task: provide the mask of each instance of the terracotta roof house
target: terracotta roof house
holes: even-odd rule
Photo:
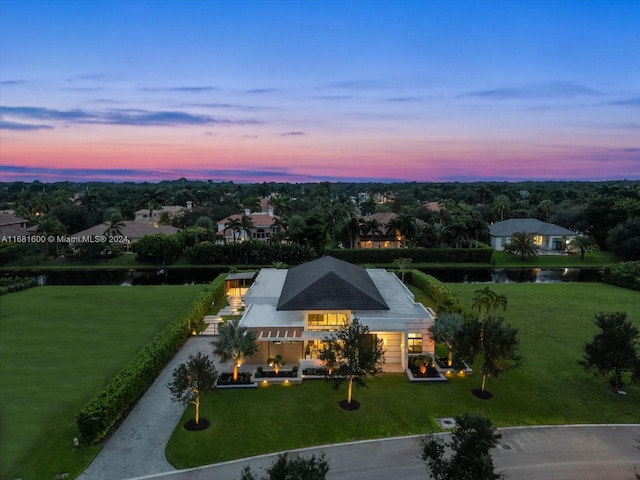
[[[20,218],[8,213],[0,213],[0,237],[30,236],[33,233],[27,229],[28,220]]]
[[[217,222],[218,234],[222,235],[227,242],[254,240],[266,243],[270,242],[272,235],[281,231],[276,221],[280,218],[273,213],[273,209],[269,208],[266,212],[252,212],[247,208],[243,214],[233,214]],[[244,215],[250,218],[253,226],[247,229],[241,228],[236,231],[226,227],[232,220],[241,221]]]
[[[415,301],[413,295],[397,276],[383,269],[365,269],[331,257],[327,256],[286,270],[270,268],[262,269],[244,297],[245,308],[240,325],[256,332],[260,351],[250,359],[251,363],[266,363],[268,358],[281,355],[286,363],[291,364],[306,360],[317,359],[325,337],[345,322],[357,318],[370,329],[371,334],[383,340],[386,356],[385,371],[399,372],[406,370],[409,354],[434,354],[434,345],[428,333],[428,329],[435,317],[434,313]]]
[[[379,212],[374,214],[365,216],[360,219],[363,226],[360,230],[353,245],[357,248],[399,248],[401,243],[399,236],[395,233],[387,234],[388,223],[397,217],[397,214],[392,212]],[[379,232],[372,232],[366,228],[366,223],[374,220],[379,224]]]
[[[549,253],[557,253],[565,251],[567,243],[577,236],[577,233],[560,226],[554,224],[543,222],[537,219],[509,219],[492,224],[489,228],[492,248],[498,251],[504,250],[505,245],[511,241],[512,236],[516,233],[523,232],[533,235],[534,243],[538,248],[540,254]]]

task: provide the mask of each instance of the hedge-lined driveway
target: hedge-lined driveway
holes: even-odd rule
[[[166,385],[172,380],[172,372],[176,366],[187,361],[190,354],[202,353],[211,356],[217,363],[217,358],[213,357],[211,343],[212,337],[191,337],[183,347],[169,363],[126,418],[109,439],[100,453],[85,472],[78,477],[79,480],[118,480],[175,470],[165,459],[165,447],[184,411],[184,405],[174,402]]]

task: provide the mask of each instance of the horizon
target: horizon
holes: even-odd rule
[[[319,182],[392,183],[599,181],[640,180],[640,66],[636,59],[640,36],[640,3],[634,0],[541,2],[533,1],[319,1],[254,0],[218,1],[96,0],[92,1],[0,0],[0,181],[155,183],[178,180],[247,183],[315,183]]]

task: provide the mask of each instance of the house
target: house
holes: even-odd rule
[[[490,226],[489,230],[491,241],[491,247],[497,251],[503,251],[506,244],[510,243],[512,237],[515,233],[524,232],[533,236],[533,240],[540,253],[546,253],[561,252],[565,251],[567,243],[577,236],[577,233],[557,225],[530,218],[531,219],[510,219],[498,222]]]
[[[181,231],[177,228],[172,226],[159,226],[155,227],[144,222],[130,221],[121,221],[120,233],[109,235],[114,237],[114,243],[123,243],[126,247],[145,236],[161,233],[168,235],[172,235]],[[81,243],[97,236],[105,236],[111,222],[104,222],[70,236],[73,243]]]
[[[34,229],[27,229],[28,220],[13,215],[13,214],[1,212],[0,215],[0,238],[5,237],[9,238],[14,237],[23,237],[32,235]]]
[[[187,210],[191,210],[194,202],[186,201],[187,206],[162,206],[157,209],[149,210],[151,209],[140,209],[135,212],[135,221],[139,223],[148,223],[146,224],[157,226],[162,216],[166,214],[171,221],[180,216]]]
[[[394,274],[382,269],[365,269],[326,255],[319,259],[288,269],[265,268],[260,271],[243,299],[246,307],[239,325],[255,331],[259,348],[258,353],[251,357],[251,363],[266,363],[268,358],[281,355],[286,363],[295,364],[304,359],[317,359],[325,338],[345,322],[357,318],[368,327],[372,335],[382,339],[386,353],[385,371],[399,372],[406,370],[409,354],[434,354],[434,344],[427,332],[435,317],[434,313],[415,301],[412,293]]]
[[[222,235],[226,241],[231,242],[251,240],[255,240],[265,243],[269,243],[273,235],[279,232],[281,228],[278,224],[279,216],[274,215],[272,207],[266,211],[256,212],[251,212],[250,209],[245,209],[244,214],[234,214],[224,219],[217,222],[217,228],[218,234]],[[240,223],[244,217],[250,219],[252,226],[241,227]],[[238,223],[237,229],[229,228],[229,224]]]
[[[401,244],[401,238],[395,230],[389,234],[387,233],[388,227],[390,222],[395,219],[398,215],[392,212],[379,212],[374,214],[365,216],[360,218],[360,229],[354,243],[355,248],[400,248]],[[373,222],[378,225],[377,230],[372,231],[369,225]]]

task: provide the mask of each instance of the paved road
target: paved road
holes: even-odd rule
[[[636,438],[640,438],[640,425],[604,425],[600,426],[520,427],[499,430],[503,437],[500,444],[493,453],[497,470],[505,472],[510,480],[625,480],[633,478],[631,471],[635,464],[640,468],[640,452]],[[342,445],[305,449],[301,451],[303,455],[325,453],[332,467],[327,478],[333,480],[386,480],[398,478],[405,480],[423,480],[427,478],[425,464],[418,458],[421,437],[403,437]],[[188,470],[170,472],[166,474],[136,478],[171,480],[230,480],[237,479],[243,467],[249,464],[258,475],[273,462],[275,455],[263,456]]]

